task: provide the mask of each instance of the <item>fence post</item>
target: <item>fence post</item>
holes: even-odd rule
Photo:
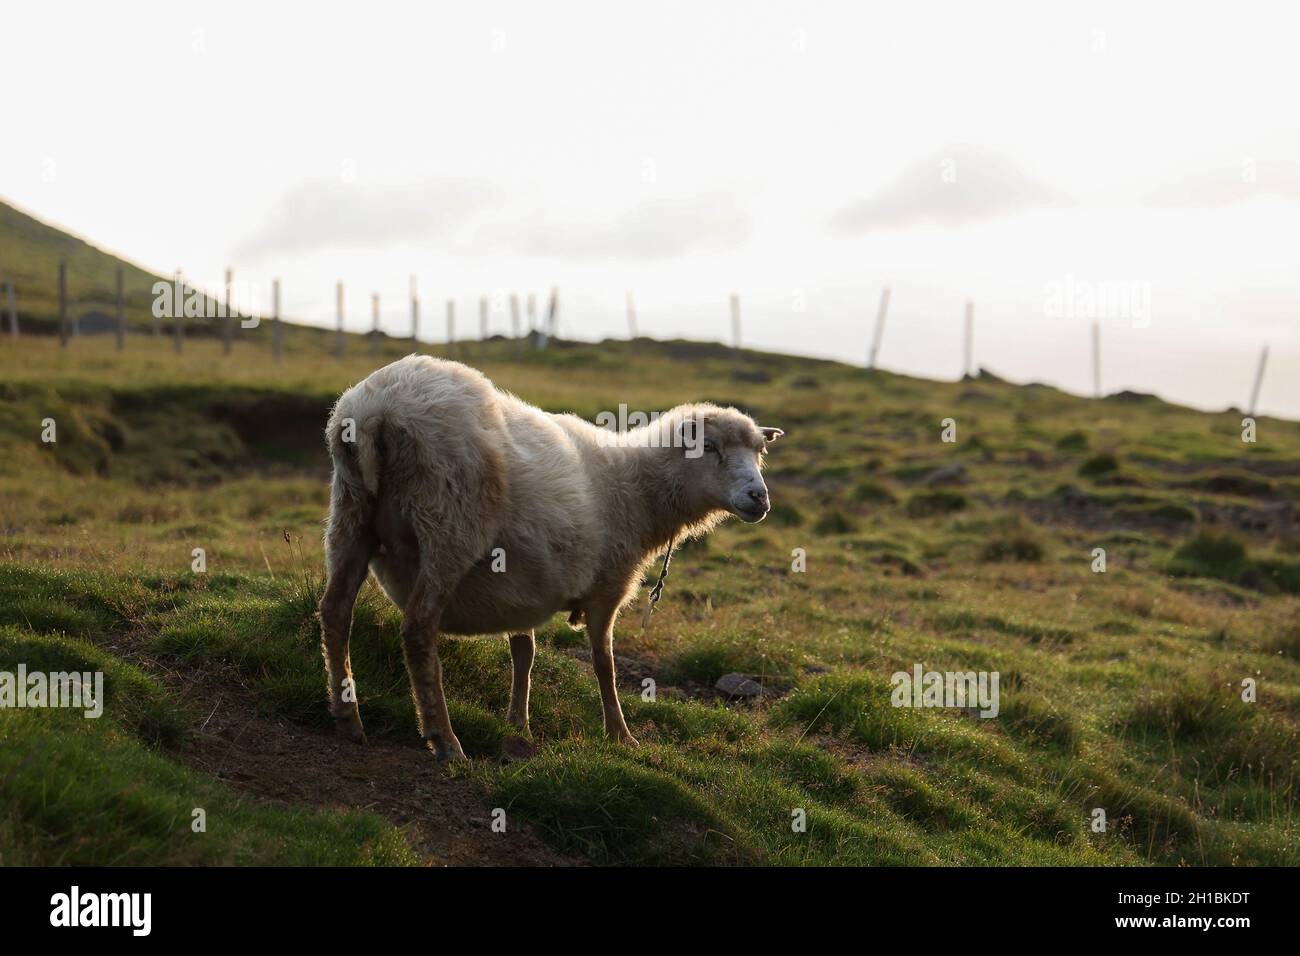
[[[61,260],[59,264],[58,281],[58,318],[60,343],[61,347],[67,347],[67,312],[66,279],[67,268],[66,261]]]
[[[629,339],[634,340],[638,337],[637,332],[637,319],[632,290],[626,290],[626,309],[629,334]]]
[[[548,336],[551,340],[557,337],[558,323],[558,287],[552,287],[549,300],[548,307],[547,323],[548,329]]]
[[[875,330],[868,363],[868,370],[876,369],[890,297],[890,289],[886,286],[882,291],[876,322]]]
[[[519,296],[515,293],[511,293],[510,298],[511,320],[511,325],[512,339],[514,339],[516,354],[520,351],[522,344],[522,340],[520,336],[520,327],[521,321]]]
[[[280,315],[281,304],[280,297],[280,279],[273,279],[272,302],[273,311],[272,320],[272,351],[273,361],[279,362],[281,356],[282,340],[282,327]]]
[[[116,269],[116,351],[123,351],[125,342],[125,317],[124,270],[121,266]]]
[[[1099,322],[1095,321],[1092,324],[1092,357],[1094,392],[1094,398],[1102,398],[1101,385],[1100,356],[1100,339]]]
[[[161,318],[158,314],[157,304],[156,301],[150,311],[152,322],[151,327],[152,331],[152,335],[156,338],[161,336]],[[174,310],[176,306],[177,289],[173,281],[172,290],[173,294],[171,298]]]
[[[335,344],[336,358],[341,360],[344,355],[345,342],[344,327],[344,284],[339,280],[336,284],[336,306],[337,322]]]
[[[964,377],[974,377],[973,368],[973,314],[974,308],[972,300],[967,300],[965,305],[964,342]]]
[[[1265,371],[1269,350],[1266,344],[1262,350],[1252,391],[1248,414],[1252,418],[1254,417]]]
[[[527,297],[527,307],[528,333],[530,337],[536,331],[540,332],[537,325],[536,314],[536,298],[534,293],[529,293]]]
[[[730,298],[731,315],[733,342],[733,348],[738,351],[741,347],[741,329],[740,306],[739,296],[733,292]]]
[[[15,299],[14,287],[12,279],[6,279],[6,296],[10,330],[11,337],[16,340],[19,336],[19,327]]]
[[[232,296],[233,268],[227,267],[225,271],[224,304],[223,335],[223,355],[228,356],[232,353],[233,331],[233,314],[231,300]]]
[[[454,300],[448,299],[446,305],[447,341],[447,348],[448,356],[451,357],[455,351],[455,305]]]
[[[372,293],[372,319],[371,342],[370,354],[378,356],[379,350],[380,305],[379,293]]]
[[[415,275],[411,275],[410,283],[411,318],[412,324],[411,331],[411,335],[413,346],[418,346],[419,304],[417,289],[417,279]]]
[[[175,283],[178,293],[173,304],[173,341],[175,354],[180,355],[183,350],[184,322],[184,311],[185,287],[182,272],[177,269]]]

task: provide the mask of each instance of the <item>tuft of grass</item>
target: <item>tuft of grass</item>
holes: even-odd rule
[[[1088,434],[1080,430],[1075,430],[1062,435],[1055,443],[1055,448],[1064,451],[1086,451],[1090,446]]]
[[[920,518],[950,514],[965,509],[968,503],[965,495],[953,491],[940,490],[928,492],[919,492],[912,495],[906,505],[906,513],[909,517]]]
[[[1099,453],[1089,458],[1082,463],[1078,470],[1079,475],[1085,477],[1095,477],[1112,474],[1119,470],[1119,461],[1113,453]]]
[[[852,501],[856,503],[875,505],[890,505],[896,502],[896,496],[887,487],[880,483],[871,481],[865,481],[858,484],[852,492]]]
[[[1169,562],[1168,571],[1171,575],[1213,578],[1262,592],[1300,594],[1300,563],[1271,559],[1252,559],[1248,554],[1244,543],[1228,534],[1209,531],[1202,531],[1179,547]]]

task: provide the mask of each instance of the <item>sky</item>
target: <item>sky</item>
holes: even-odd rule
[[[335,282],[345,282],[348,327],[369,328],[371,294],[379,293],[383,328],[409,334],[411,276],[421,297],[423,339],[442,339],[446,300],[456,301],[458,335],[477,335],[479,300],[488,296],[490,332],[509,330],[508,295],[560,291],[560,334],[591,340],[628,334],[625,300],[631,290],[642,335],[730,340],[729,296],[740,296],[743,345],[865,363],[882,288],[891,290],[879,365],[908,374],[951,379],[963,372],[963,314],[973,303],[975,363],[1006,377],[1091,393],[1091,323],[1100,323],[1102,389],[1145,391],[1200,408],[1246,407],[1261,348],[1271,349],[1258,411],[1300,418],[1300,60],[1292,49],[1299,16],[1284,4],[693,2],[259,5],[242,3],[14,4],[5,13],[0,198],[145,266],[216,288],[228,265],[249,300],[268,298],[271,278],[281,278],[286,316],[332,325]]]

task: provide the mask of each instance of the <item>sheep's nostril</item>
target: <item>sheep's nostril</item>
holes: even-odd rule
[[[750,498],[758,505],[766,510],[768,506],[768,496],[766,491],[752,490],[748,492]]]

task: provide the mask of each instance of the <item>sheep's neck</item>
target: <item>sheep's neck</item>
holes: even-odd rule
[[[642,520],[633,524],[641,530],[641,538],[638,543],[646,554],[663,548],[675,537],[679,539],[693,528],[719,513],[720,509],[692,502],[682,485],[679,472],[681,457],[680,449],[639,447],[628,449],[633,458],[632,479],[628,507],[640,509]]]

